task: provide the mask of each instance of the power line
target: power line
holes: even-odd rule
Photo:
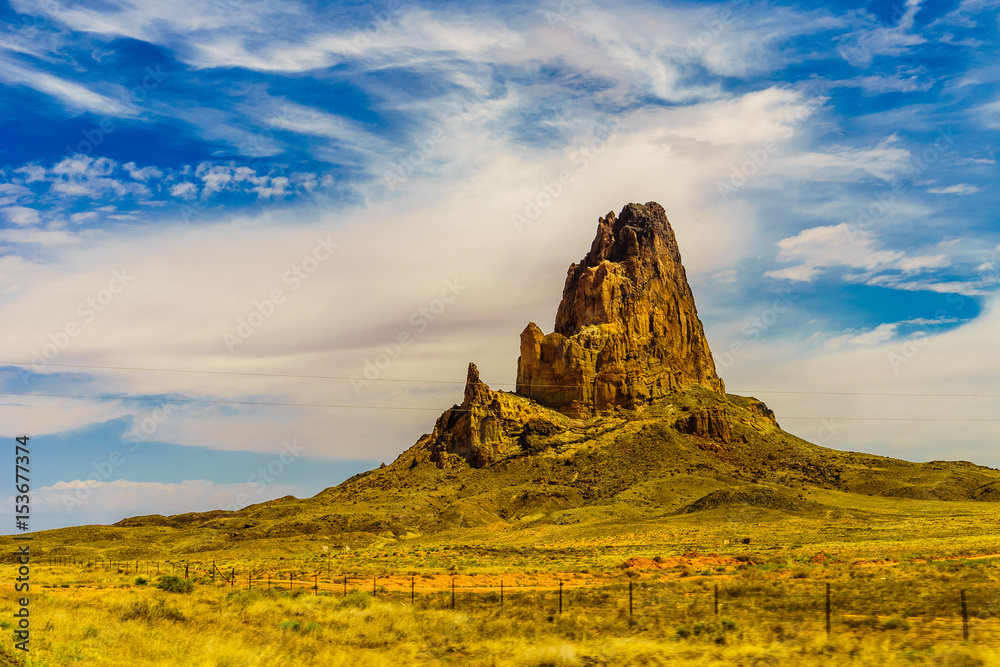
[[[757,393],[764,394],[791,394],[814,395],[836,395],[859,396],[883,396],[890,397],[894,396],[917,397],[960,397],[971,398],[986,397],[995,398],[1000,397],[1000,394],[967,394],[945,393],[905,393],[883,392],[839,392],[817,391],[807,391],[743,389],[734,389],[731,391],[743,394],[753,394]]]
[[[251,372],[221,371],[188,369],[173,369],[138,367],[112,366],[54,363],[45,362],[44,366],[106,370],[144,371],[151,372],[184,373],[248,376],[307,379],[379,381],[448,384],[465,384],[465,381],[424,380],[376,378],[363,378],[359,377],[287,374]],[[19,366],[37,366],[38,364],[22,362],[0,361],[0,365]]]
[[[203,374],[303,379],[339,380],[344,381],[357,380],[367,382],[391,382],[404,383],[465,385],[465,380],[404,379],[400,378],[371,378],[355,376],[314,375],[184,369],[176,369],[55,363],[45,362],[45,366],[88,369]],[[753,389],[729,389],[731,393],[750,394],[828,395],[858,396],[949,397],[978,398],[1000,398],[1000,394],[920,393],[876,392],[808,391]],[[0,361],[0,365],[29,367],[39,365],[31,362]],[[540,388],[570,388],[578,385],[531,385]],[[491,386],[515,386],[515,383],[485,383]]]
[[[299,403],[287,402],[215,400],[203,399],[138,397],[114,395],[90,395],[12,392],[0,392],[0,395],[26,397],[41,397],[70,398],[96,400],[123,400],[176,403],[189,403],[281,407],[301,407],[388,410],[409,410],[442,412],[449,411],[466,411],[459,408],[450,408],[395,406]],[[840,417],[836,416],[806,417],[782,416],[781,420],[830,420],[853,421],[920,421],[943,422],[1000,422],[1000,419],[921,418]]]
[[[381,406],[365,405],[323,404],[255,401],[236,401],[224,400],[161,398],[105,395],[86,395],[39,393],[0,392],[0,395],[28,397],[45,397],[68,398],[99,400],[126,400],[177,403],[198,403],[258,406],[299,407],[345,408],[390,410],[414,410],[444,412],[445,410],[433,407]],[[453,412],[461,410],[452,408]]]
[[[864,417],[791,417],[785,416],[775,418],[782,421],[789,420],[804,420],[857,421],[919,421],[942,422],[1000,422],[1000,419],[934,418],[906,418],[902,417],[892,418]]]

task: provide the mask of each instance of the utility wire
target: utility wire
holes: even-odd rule
[[[901,418],[857,417],[789,417],[775,417],[781,421],[788,420],[827,420],[834,421],[838,420],[845,421],[919,421],[942,422],[1000,422],[1000,419],[934,418]]]
[[[356,376],[312,375],[250,372],[179,369],[52,363],[45,362],[44,366],[91,369],[203,374],[304,379],[341,380],[358,380],[366,382],[386,382],[432,384],[451,384],[464,385],[465,381],[451,380],[384,378],[369,378]],[[931,397],[1000,398],[1000,394],[919,393],[869,392],[838,392],[750,389],[730,389],[730,393],[751,394],[832,395],[857,396],[880,396]],[[0,365],[15,366],[34,366],[38,364],[27,362],[0,361]],[[534,384],[533,387],[546,388],[570,388],[577,385],[540,385]],[[486,383],[492,386],[516,386],[512,383]]]
[[[451,408],[443,409],[434,407],[325,404],[282,402],[256,401],[214,400],[205,399],[140,397],[113,395],[90,395],[12,392],[0,392],[3,396],[69,398],[100,400],[126,400],[177,403],[193,403],[254,406],[303,407],[387,410],[409,410],[442,412],[449,411],[466,411],[459,408]],[[921,418],[839,417],[835,416],[815,417],[803,417],[783,416],[781,420],[830,420],[853,421],[921,421],[944,422],[1000,422],[1000,419]]]
[[[809,395],[837,395],[860,396],[884,396],[888,397],[895,396],[918,397],[963,397],[967,398],[982,397],[988,397],[995,398],[1000,397],[1000,394],[966,394],[944,393],[903,393],[881,392],[836,392],[812,391],[768,390],[754,389],[734,389],[731,391],[743,394],[752,394],[756,393],[765,394],[786,394]]]
[[[201,370],[187,369],[174,369],[135,367],[47,363],[44,366],[91,369],[181,373],[228,375],[308,379],[381,381],[447,384],[465,384],[465,381],[421,380],[406,379],[368,378],[340,376],[306,375],[248,372]],[[0,365],[19,366],[35,366],[39,364],[22,362],[0,361]]]
[[[197,403],[260,406],[299,407],[346,408],[389,410],[413,410],[442,412],[446,411],[435,407],[380,406],[368,405],[322,404],[256,401],[238,401],[224,400],[161,398],[124,396],[35,393],[0,392],[0,395],[27,397],[46,397],[109,400],[122,400],[145,401],[175,403]],[[451,409],[455,411],[465,411],[457,409]]]

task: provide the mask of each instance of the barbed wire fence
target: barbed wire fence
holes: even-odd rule
[[[914,630],[989,645],[1000,644],[1000,584],[969,581],[930,589],[915,586],[913,580],[901,579],[878,584],[858,580],[825,582],[814,579],[687,580],[629,573],[600,576],[584,582],[542,573],[547,583],[539,583],[537,573],[478,574],[415,573],[401,574],[333,573],[312,563],[290,563],[284,566],[220,564],[214,561],[158,560],[98,560],[54,555],[36,562],[72,572],[140,577],[177,576],[203,585],[240,591],[271,591],[275,594],[312,595],[334,598],[361,597],[423,609],[453,609],[475,614],[506,613],[517,615],[548,614],[551,620],[568,613],[591,615],[608,614],[629,624],[675,624],[677,636],[724,634],[729,629],[752,626],[764,628],[780,640],[804,634],[870,633]],[[74,587],[102,585],[81,580]]]

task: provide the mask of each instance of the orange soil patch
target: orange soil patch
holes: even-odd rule
[[[738,566],[742,562],[733,557],[721,556],[714,553],[703,555],[693,552],[688,552],[681,556],[675,556],[654,560],[643,557],[632,557],[619,566],[623,569],[667,569],[677,567],[687,567],[700,568],[724,566]],[[747,560],[747,564],[754,564]]]

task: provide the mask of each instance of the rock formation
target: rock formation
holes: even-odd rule
[[[431,459],[442,465],[449,455],[455,455],[465,459],[472,467],[482,467],[492,458],[493,450],[501,441],[500,423],[502,412],[499,397],[480,380],[478,370],[474,363],[469,364],[463,403],[443,413],[436,423],[432,436]]]
[[[443,468],[461,464],[461,460],[473,467],[483,467],[500,457],[534,445],[536,435],[552,435],[562,429],[551,421],[555,416],[537,404],[516,395],[493,391],[481,381],[475,364],[470,362],[463,402],[442,414],[435,424],[434,431],[423,439],[423,447],[430,452],[430,460]]]
[[[720,407],[714,406],[712,407],[693,411],[687,418],[678,419],[675,425],[679,432],[720,441],[727,444],[732,438],[732,427],[728,415]]]
[[[620,408],[632,410],[654,402],[674,392],[699,385],[724,396],[724,386],[716,371],[685,275],[674,234],[661,207],[655,203],[626,205],[617,219],[613,212],[599,220],[597,235],[583,262],[571,265],[556,318],[555,332],[545,336],[533,322],[522,332],[516,394],[492,391],[481,381],[475,364],[470,364],[463,402],[442,414],[433,430],[416,444],[417,451],[442,468],[464,465],[481,468],[508,455],[539,452],[552,444],[554,435],[573,428],[572,419],[594,417]],[[718,410],[689,415],[677,424],[680,431],[727,443],[733,435],[725,414]]]
[[[724,384],[717,374],[680,257],[676,239],[662,207],[654,202],[626,205],[617,219],[612,211],[599,220],[597,234],[589,253],[581,262],[570,266],[553,332],[545,336],[534,322],[522,331],[517,376],[517,393],[573,417],[587,417],[619,407],[631,410],[652,403],[674,391],[698,384],[724,395]]]

